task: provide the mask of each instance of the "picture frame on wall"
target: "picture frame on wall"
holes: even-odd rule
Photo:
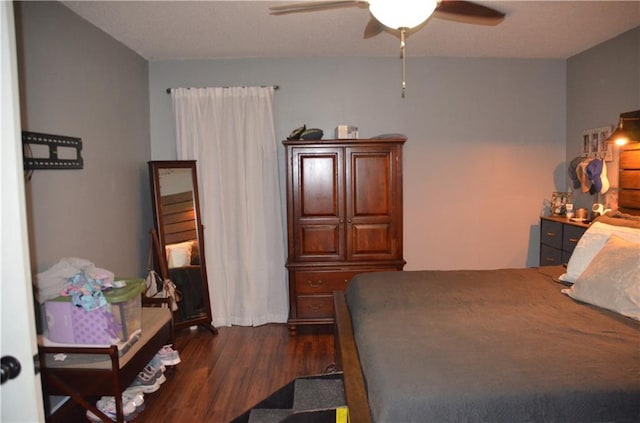
[[[613,144],[606,141],[611,135],[613,131],[613,126],[607,126],[599,128],[599,133],[598,152],[604,154],[604,160],[608,162],[613,161]]]
[[[590,134],[592,134],[588,131],[583,131],[582,153],[583,156],[587,156],[590,152],[590,138],[591,140]]]
[[[600,131],[596,130],[590,133],[591,136],[590,153],[595,154],[599,152],[598,148],[599,136],[599,132]]]
[[[606,141],[613,131],[613,126],[603,126],[603,127],[584,130],[582,133],[582,155],[585,157],[599,157],[606,161],[613,161],[613,148],[612,144]]]

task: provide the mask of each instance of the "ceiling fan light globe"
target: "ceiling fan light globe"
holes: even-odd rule
[[[402,28],[410,29],[418,26],[428,19],[434,11],[437,5],[437,0],[369,0],[369,9],[371,13],[380,23],[389,28],[398,30]]]

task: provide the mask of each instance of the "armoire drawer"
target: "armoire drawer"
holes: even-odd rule
[[[331,294],[335,291],[343,291],[353,276],[361,272],[345,271],[297,271],[295,274],[295,285],[297,294]]]
[[[296,297],[297,313],[297,317],[301,319],[320,318],[334,318],[333,295],[314,295],[310,296],[300,295]]]

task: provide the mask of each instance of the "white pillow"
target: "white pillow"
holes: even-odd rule
[[[568,263],[566,273],[560,276],[559,279],[565,282],[574,283],[596,255],[605,244],[611,235],[615,235],[630,242],[640,243],[640,229],[611,225],[599,222],[594,222],[581,237],[572,254]]]
[[[184,267],[190,265],[191,261],[192,241],[188,241],[180,243],[173,244],[169,244],[165,247],[167,259],[167,265],[169,269],[173,268]]]
[[[604,308],[640,321],[640,244],[627,241],[613,234],[571,287],[562,291],[577,300]]]

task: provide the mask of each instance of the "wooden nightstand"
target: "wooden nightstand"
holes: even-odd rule
[[[566,265],[572,253],[580,238],[589,226],[588,224],[577,222],[568,221],[565,217],[541,217],[540,250],[540,266]]]

